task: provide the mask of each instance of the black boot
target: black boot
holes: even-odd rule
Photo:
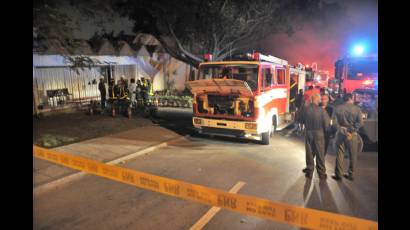
[[[305,173],[305,177],[311,179],[312,179],[313,175],[313,172],[309,171],[306,171]]]
[[[344,177],[349,180],[353,181],[354,179],[352,175],[353,174],[344,174]]]
[[[331,176],[333,177],[332,178],[337,181],[341,181],[343,179],[341,177],[335,174]]]

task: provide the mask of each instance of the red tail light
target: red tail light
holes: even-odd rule
[[[212,54],[205,54],[204,56],[204,60],[207,61],[212,61]]]
[[[256,52],[252,54],[252,59],[257,61],[260,60],[260,53]]]

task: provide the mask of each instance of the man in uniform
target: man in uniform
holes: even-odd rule
[[[106,86],[104,82],[104,78],[102,77],[101,76],[100,81],[98,86],[99,92],[100,90],[101,102],[101,109],[102,109],[101,113],[103,113],[105,109],[105,105],[107,96],[107,91]]]
[[[109,81],[108,92],[108,93],[110,101],[111,103],[116,97],[116,87],[114,79],[112,79]]]
[[[302,94],[304,94],[302,89],[299,89],[299,91],[296,97],[295,101],[295,105],[298,111],[299,110],[300,110],[303,104],[303,99],[304,95]]]
[[[327,94],[323,94],[322,96],[321,94],[321,106],[327,113],[329,117],[332,117],[333,111],[333,107],[329,105],[329,97]],[[329,145],[330,139],[331,139],[333,135],[332,128],[329,128],[325,134],[325,152],[324,154],[326,155]]]
[[[316,156],[316,168],[320,179],[327,179],[324,156],[325,148],[325,132],[329,129],[330,123],[330,119],[326,112],[323,108],[319,106],[320,100],[320,94],[313,94],[311,98],[311,103],[303,108],[300,117],[300,122],[305,125],[305,139],[306,159],[306,163],[307,167],[302,170],[308,178],[312,178],[313,173],[314,169],[314,159]]]
[[[337,130],[336,137],[337,155],[336,162],[335,175],[332,176],[333,179],[338,180],[342,180],[342,175],[349,180],[353,180],[353,176],[355,169],[357,158],[358,147],[359,139],[357,132],[363,123],[361,112],[360,108],[355,105],[354,106],[352,94],[346,93],[343,98],[345,102],[341,105],[337,106],[333,113],[332,118],[333,124]],[[343,175],[344,156],[346,149],[349,153],[350,163],[348,173]]]
[[[143,101],[144,106],[147,102],[148,98],[148,87],[146,79],[143,76],[141,79],[141,85],[142,83],[141,89],[141,93]]]
[[[128,93],[130,100],[130,107],[133,108],[134,108],[136,95],[136,90],[137,84],[136,86],[135,79],[133,78],[129,81],[131,81],[129,86],[128,89],[129,93]]]
[[[153,92],[153,87],[152,82],[148,79],[146,79],[147,85],[147,90],[148,98],[150,98],[154,95]]]
[[[136,92],[137,106],[141,106],[143,104],[142,101],[143,98],[142,93],[142,87],[141,80],[138,79],[137,82],[136,88]]]

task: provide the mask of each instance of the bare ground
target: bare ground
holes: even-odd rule
[[[33,144],[44,147],[52,148],[77,142],[85,140],[99,137],[148,125],[153,123],[148,119],[142,118],[140,115],[134,116],[130,119],[124,116],[118,115],[115,118],[108,115],[89,115],[84,112],[76,112],[72,113],[58,114],[40,118],[33,118]]]

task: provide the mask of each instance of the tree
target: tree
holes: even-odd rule
[[[167,0],[99,0],[71,0],[71,4],[92,18],[100,18],[103,14],[110,15],[118,11],[122,17],[127,17],[134,22],[134,33],[142,32],[151,34],[156,37],[166,51],[173,57],[196,67],[202,60],[203,53],[212,53],[214,60],[221,60],[236,52],[251,49],[254,44],[269,34],[283,32],[291,34],[296,30],[301,28],[302,23],[310,18],[320,16],[326,5],[338,5],[337,1],[321,0],[310,0],[306,1],[292,0],[180,0],[175,2]],[[60,25],[57,33],[63,32]]]
[[[308,1],[288,0],[244,0],[240,1],[226,0],[210,0],[206,1],[200,0],[180,0],[176,4],[166,0],[139,1],[131,0],[123,0],[114,4],[115,8],[123,15],[135,21],[135,31],[140,31],[152,34],[159,40],[166,51],[176,58],[197,67],[204,53],[212,53],[214,60],[221,60],[234,53],[247,48],[251,48],[254,43],[272,33],[285,32],[292,35],[294,29],[301,29],[302,21],[319,15],[324,4],[331,4],[326,1],[312,0]]]

